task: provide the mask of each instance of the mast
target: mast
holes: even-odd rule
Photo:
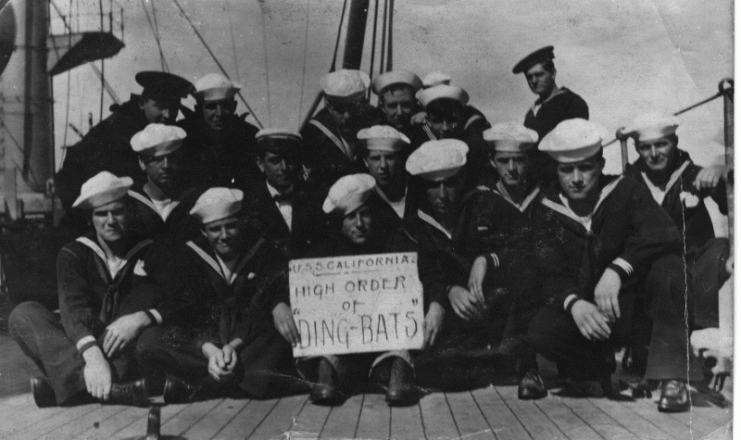
[[[366,30],[367,17],[369,6],[369,0],[352,0],[350,7],[347,26],[346,38],[343,61],[343,69],[360,69]]]

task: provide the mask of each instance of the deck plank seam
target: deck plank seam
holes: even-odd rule
[[[494,389],[499,397],[505,405],[517,420],[518,422],[523,428],[530,438],[532,440],[536,439],[527,427],[518,416],[516,412],[512,410],[512,408],[506,400],[501,394],[498,388],[499,387],[494,387]]]
[[[357,438],[357,434],[359,429],[360,419],[362,412],[363,406],[365,402],[365,399],[366,393],[363,393],[359,407],[354,430],[353,433],[353,438]]]
[[[604,414],[615,422],[617,426],[619,426],[623,428],[637,437],[641,438],[642,434],[634,431],[629,427],[621,423],[621,422],[601,408],[594,403],[593,399],[590,398],[586,400],[598,410]]]
[[[254,401],[250,399],[245,405],[230,418],[229,419],[213,436],[212,438],[217,438],[220,433],[228,426],[232,423],[232,421],[248,407]]]
[[[449,393],[443,393],[446,403],[447,406],[450,412],[451,416],[452,419],[459,437],[463,437],[459,426],[454,413],[450,405],[450,402],[447,395]]]
[[[287,430],[288,438],[290,438],[290,433],[293,432],[293,429],[295,425],[296,421],[300,416],[310,399],[307,396],[298,412],[292,417],[291,423]]]
[[[569,410],[580,420],[587,426],[598,436],[604,439],[608,438],[604,436],[590,423],[590,421],[581,416],[575,409],[574,407],[565,402],[569,401],[565,398],[560,398],[563,405]],[[616,422],[618,426],[622,426],[614,418],[610,417],[612,419]],[[593,404],[591,405],[600,410],[600,408]],[[627,428],[626,431],[631,432]]]
[[[148,419],[148,410],[143,416],[134,420],[130,423],[111,434],[111,439],[117,436],[119,432],[123,431],[127,429],[132,425],[143,419]],[[160,426],[163,425],[186,409],[189,405],[184,405],[180,410],[174,413],[165,420],[160,420]],[[152,406],[148,407],[151,409]],[[163,405],[161,408],[165,406]]]
[[[426,425],[425,427],[423,412],[420,401],[418,401],[416,406],[417,406],[419,411],[420,421],[422,429],[422,433],[424,437],[425,440],[429,440],[426,430]]]
[[[497,434],[489,422],[480,405],[472,391],[469,391],[469,392],[481,415],[489,428],[490,431],[496,440],[498,440],[498,436]]]
[[[46,435],[53,431],[69,424],[87,415],[89,412],[82,412],[74,418],[65,420],[61,425],[54,426],[45,431],[33,435],[38,436],[34,438],[37,438]],[[33,430],[34,424],[30,423],[19,430],[15,432],[10,434],[8,437],[12,438],[25,432]],[[60,412],[55,413],[55,416],[62,413]]]
[[[322,424],[321,428],[318,433],[317,438],[317,439],[321,439],[326,426],[327,422],[330,418],[331,415],[333,411],[333,410],[338,407],[332,406],[329,410],[325,419]]]
[[[108,420],[128,410],[128,407],[123,406],[120,410],[116,411],[118,412],[113,413],[99,421],[99,424],[102,425]],[[84,432],[87,431],[88,427],[84,427],[79,431],[75,433],[74,433],[73,437],[66,437],[69,438],[74,438]],[[93,426],[94,424],[96,422],[93,422]]]
[[[637,415],[656,427],[656,428],[665,433],[671,437],[672,437],[672,434],[668,432],[660,426],[655,423],[652,419],[647,418],[642,414],[636,411],[629,405],[627,405],[627,402],[619,402],[630,411]],[[634,401],[630,403],[641,403],[634,400]],[[647,399],[636,399],[639,400],[649,400]]]
[[[254,427],[249,434],[245,438],[245,439],[249,439],[256,431],[262,424],[283,399],[284,398],[278,398],[270,409],[266,412],[262,418]]]
[[[217,399],[219,400],[212,408],[207,411],[202,415],[194,422],[189,426],[183,430],[178,433],[178,436],[182,437],[185,433],[195,426],[201,421],[214,411],[214,409],[218,407],[219,405],[225,401],[224,397],[221,399]]]
[[[562,430],[558,423],[546,413],[536,400],[533,400],[532,403],[551,423],[565,438],[573,440],[580,440],[578,439],[572,439],[566,432]],[[589,424],[585,424],[600,437],[604,438],[593,428]],[[551,399],[555,401],[552,396],[546,396],[545,399]],[[562,400],[560,403],[570,409]]]

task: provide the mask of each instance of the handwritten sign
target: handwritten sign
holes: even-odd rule
[[[423,343],[423,313],[422,286],[418,276],[416,253],[390,253],[382,254],[292,260],[289,265],[290,301],[294,320],[300,333],[301,344],[293,349],[294,356],[303,356],[383,351],[398,349],[420,349]]]

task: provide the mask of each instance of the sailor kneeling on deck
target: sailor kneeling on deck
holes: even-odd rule
[[[537,260],[544,273],[544,293],[549,303],[540,310],[530,323],[528,341],[536,351],[557,364],[560,373],[570,380],[566,385],[577,385],[583,381],[599,381],[607,395],[610,391],[610,377],[615,368],[614,344],[635,344],[635,338],[647,338],[648,354],[645,378],[662,382],[658,410],[663,411],[687,411],[690,406],[687,380],[701,380],[702,374],[696,358],[687,349],[690,329],[685,319],[688,292],[682,257],[682,239],[671,218],[652,198],[646,186],[629,177],[603,175],[602,141],[607,137],[598,125],[582,119],[562,121],[538,146],[556,161],[560,186],[553,187],[534,209],[533,220],[540,225]],[[632,315],[644,313],[652,324],[646,333],[634,331]],[[581,386],[566,386],[566,390],[580,395]]]
[[[143,259],[152,242],[148,239],[140,240],[131,231],[132,206],[127,193],[133,182],[129,177],[118,178],[105,170],[85,182],[73,206],[88,210],[95,232],[81,236],[61,249],[57,262],[60,317],[37,302],[26,302],[16,306],[9,319],[10,333],[25,353],[38,365],[47,377],[31,379],[31,387],[36,404],[41,407],[87,403],[95,399],[109,404],[142,405],[147,404],[145,380],[124,383],[137,377],[134,350],[135,339],[142,329],[160,320],[154,307],[157,298],[155,286],[147,282]]]
[[[274,328],[271,313],[280,292],[288,290],[286,262],[272,242],[266,240],[241,216],[243,194],[241,190],[218,187],[203,192],[190,212],[202,223],[201,235],[181,246],[167,266],[155,275],[158,284],[164,287],[164,301],[157,307],[165,325],[150,328],[141,335],[137,345],[136,356],[149,382],[151,395],[162,392],[166,403],[179,403],[227,395],[235,397],[264,397],[272,391],[273,377],[291,367],[290,346]]]

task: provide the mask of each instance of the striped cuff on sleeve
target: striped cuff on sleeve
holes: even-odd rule
[[[162,324],[163,319],[162,318],[161,314],[155,309],[150,309],[146,311],[145,312],[152,322],[153,320],[152,324]]]
[[[621,280],[624,280],[632,275],[633,275],[634,271],[633,267],[627,261],[623,259],[618,257],[607,267],[614,270],[619,274]]]
[[[95,345],[97,345],[97,341],[96,340],[93,336],[89,335],[84,337],[77,341],[76,346],[77,349],[80,354],[84,353],[87,349]]]
[[[500,265],[500,261],[498,257],[495,253],[491,253],[489,254],[485,254],[484,256],[487,262],[488,267],[495,268],[499,267]]]

